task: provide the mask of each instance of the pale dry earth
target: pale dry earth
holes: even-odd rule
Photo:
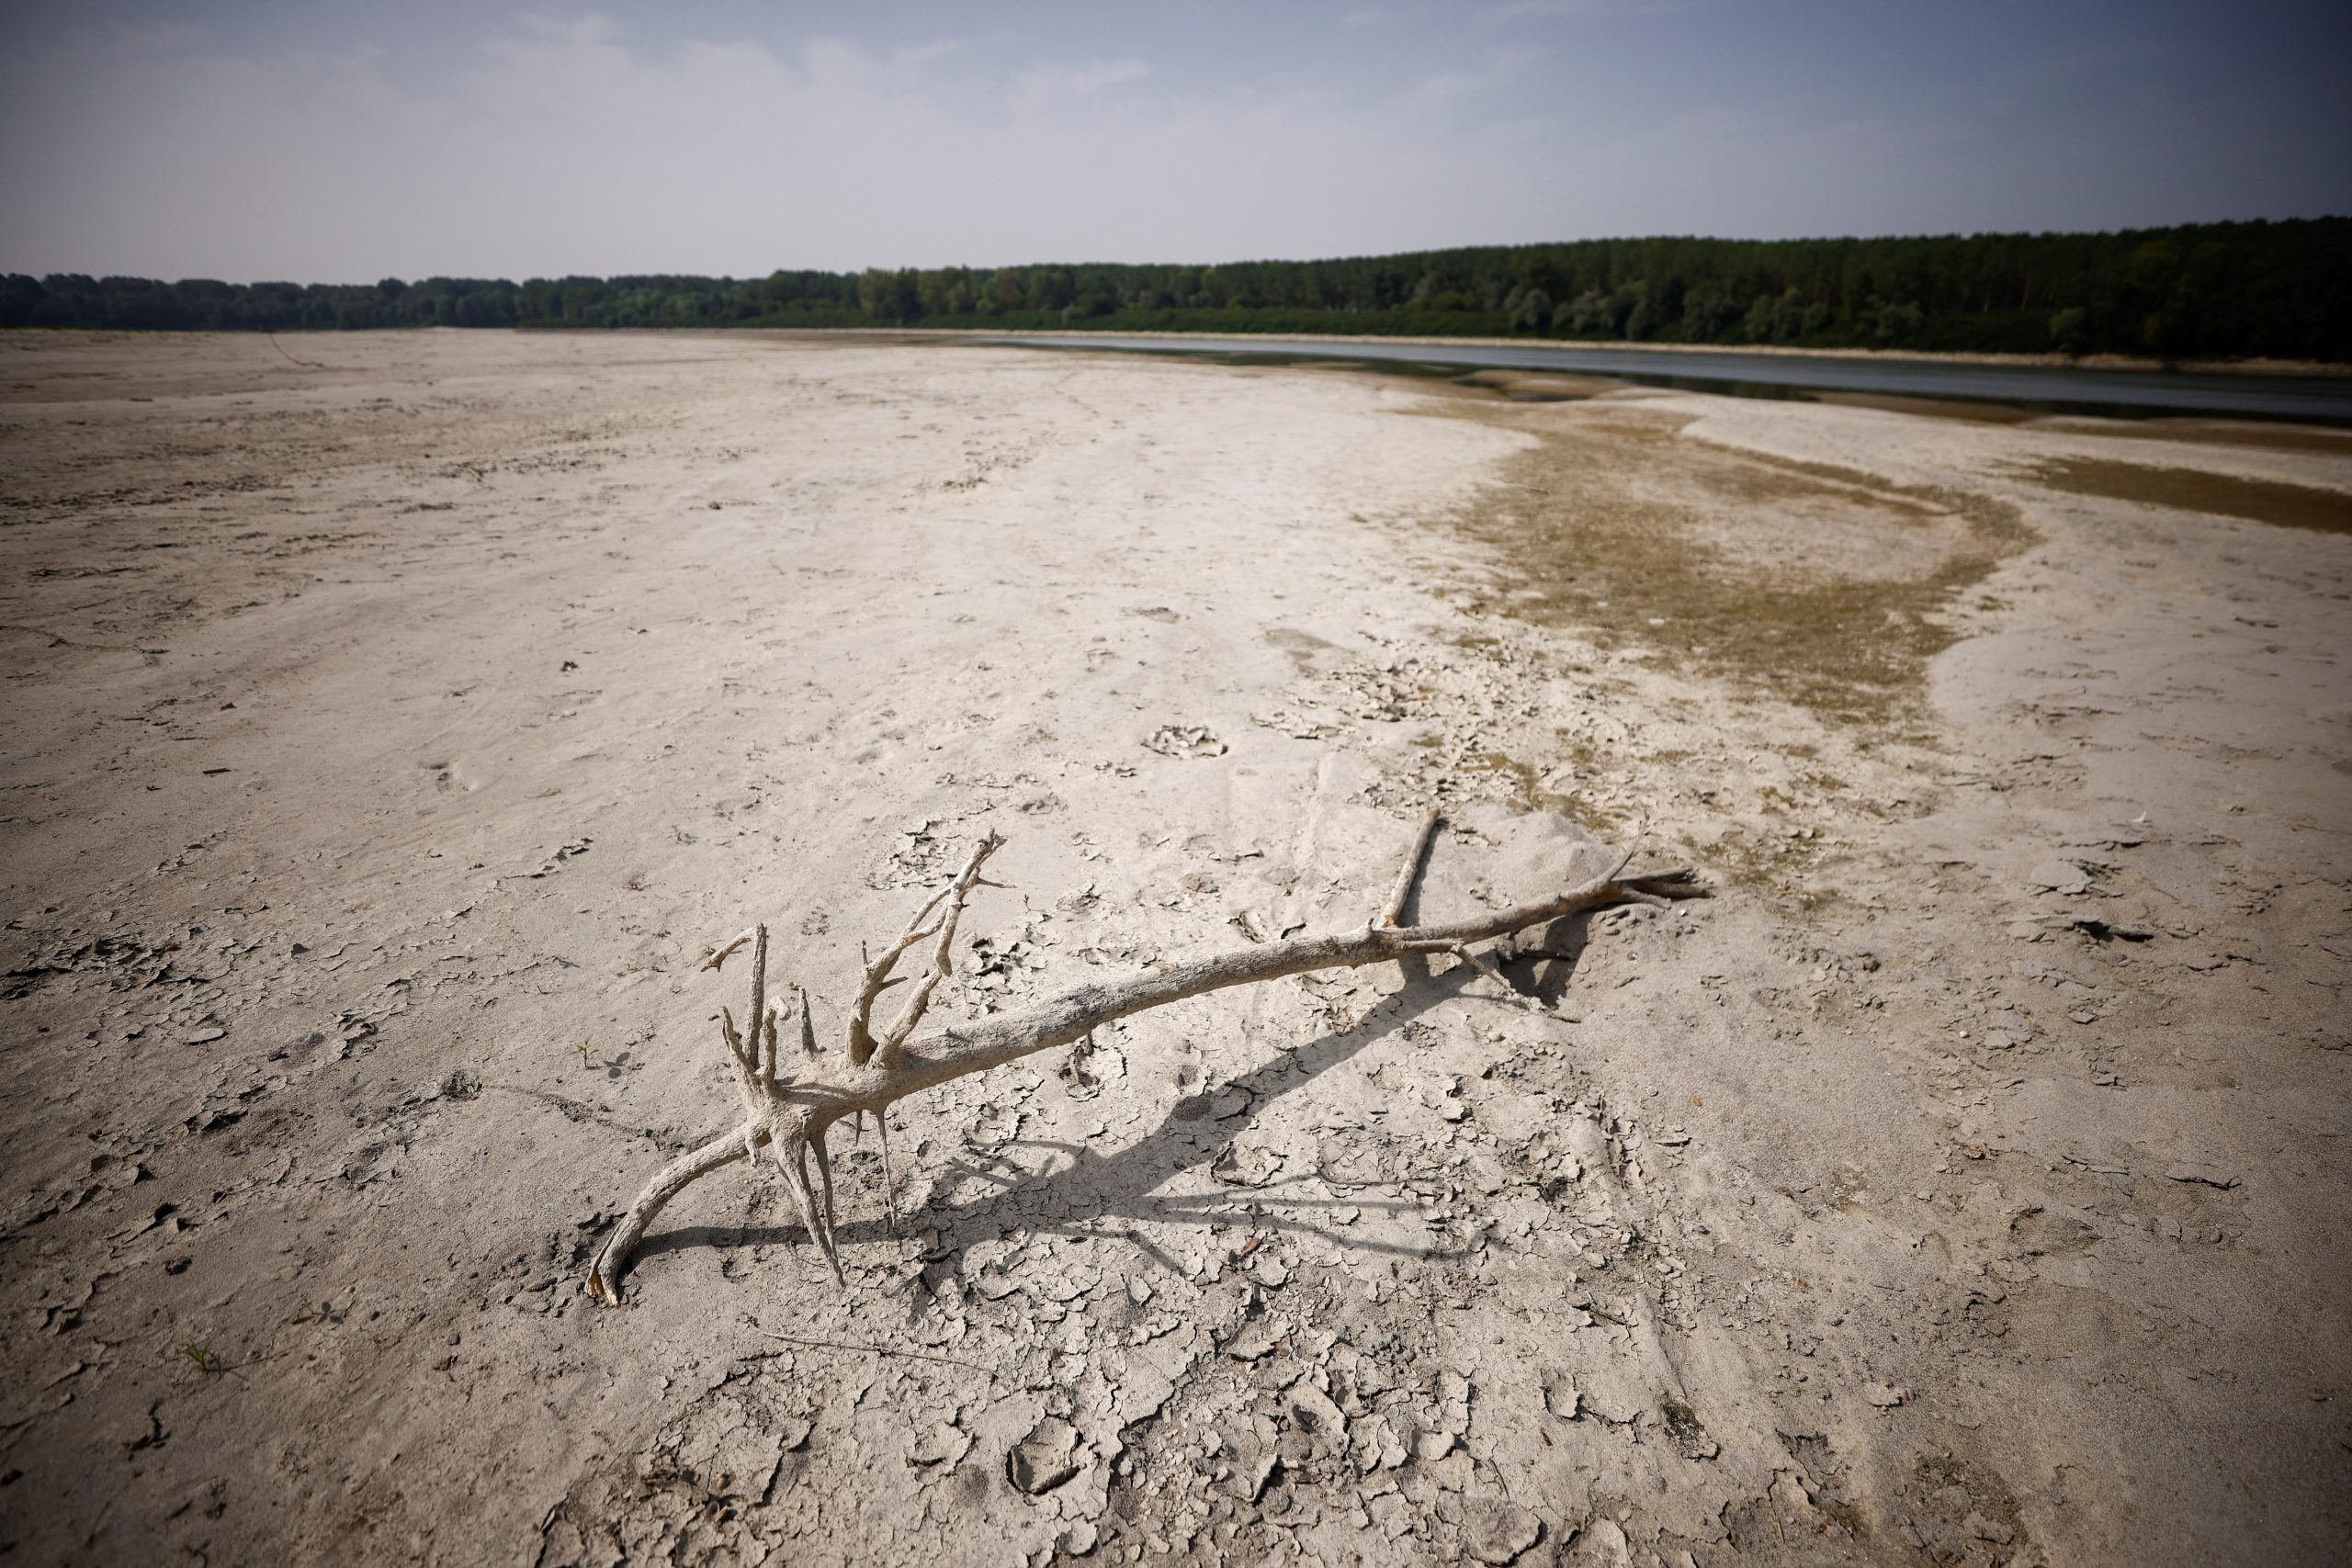
[[[6,668],[0,1549],[16,1562],[721,1562],[2324,1563],[2352,1551],[2352,1107],[2346,1094],[2352,536],[2323,525],[2352,488],[2346,445],[1634,392],[1539,405],[1363,375],[865,340],[479,333],[282,338],[0,337],[0,639]],[[833,1029],[858,962],[985,831],[1010,838],[971,912],[953,1011],[999,1008],[1102,971],[1367,917],[1428,803],[1449,810],[1420,907],[1532,897],[1617,845],[1706,873],[1707,904],[1603,914],[1506,966],[1313,977],[1192,1001],[901,1108],[894,1235],[870,1138],[851,1155],[837,1290],[768,1175],[721,1172],[662,1218],[612,1309],[577,1291],[596,1240],[654,1167],[734,1117],[714,1016],[742,983],[696,962],[756,916]],[[2297,488],[2302,529],[2043,487],[2117,462]]]

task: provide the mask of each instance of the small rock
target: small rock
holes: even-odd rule
[[[948,1421],[935,1421],[919,1429],[909,1456],[916,1466],[928,1467],[944,1464],[951,1466],[961,1459],[971,1445],[971,1439],[961,1428]]]
[[[1470,1555],[1483,1564],[1500,1565],[1511,1563],[1541,1539],[1544,1528],[1541,1519],[1527,1510],[1507,1501],[1482,1498],[1465,1501],[1463,1510],[1463,1544]]]
[[[1077,1434],[1068,1422],[1049,1416],[1038,1424],[1023,1440],[1007,1452],[1006,1472],[1009,1482],[1019,1491],[1029,1495],[1038,1495],[1070,1480],[1079,1472],[1075,1455]]]
[[[224,1028],[217,1026],[208,1026],[196,1030],[185,1037],[185,1043],[195,1044],[207,1043],[225,1037],[227,1032]]]
[[[2053,859],[2038,863],[2027,875],[2028,886],[2037,890],[2047,890],[2071,895],[2086,891],[2090,878],[2081,866],[2066,860]]]
[[[1868,1382],[1863,1385],[1862,1393],[1867,1402],[1872,1405],[1883,1409],[1897,1407],[1907,1402],[1911,1394],[1907,1389],[1880,1382]]]
[[[2008,1526],[1988,1519],[1979,1513],[1972,1511],[1963,1518],[1962,1527],[1977,1540],[2003,1545],[2010,1543],[2014,1537],[2014,1530]]]
[[[1246,1324],[1225,1348],[1225,1354],[1234,1359],[1250,1363],[1261,1359],[1272,1352],[1280,1337],[1273,1325],[1262,1318]]]
[[[1162,727],[1142,743],[1148,749],[1170,757],[1213,757],[1222,755],[1228,750],[1225,743],[1204,727],[1169,725]]]
[[[1256,1187],[1264,1185],[1273,1174],[1275,1162],[1265,1150],[1236,1145],[1227,1145],[1210,1164],[1209,1173],[1214,1180],[1231,1186]]]

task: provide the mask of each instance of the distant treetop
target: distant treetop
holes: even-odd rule
[[[1488,336],[1993,352],[2352,361],[2352,218],[2185,226],[2110,233],[1758,241],[1661,238],[1453,249],[1375,257],[1202,265],[1096,264],[831,272],[779,271],[759,279],[663,276],[537,279],[384,278],[373,285],[243,284],[60,275],[0,276],[0,326],[154,330],[348,330],[393,327],[907,327]]]

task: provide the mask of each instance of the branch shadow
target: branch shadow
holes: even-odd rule
[[[1590,943],[1592,925],[1597,916],[1615,910],[1585,910],[1575,913],[1497,945],[1494,954],[1503,976],[1519,993],[1550,1007],[1557,1005],[1565,995]]]
[[[1460,993],[1479,976],[1476,969],[1459,964],[1442,976],[1419,976],[1372,1020],[1349,1032],[1329,1033],[1176,1101],[1157,1129],[1107,1155],[1090,1143],[1024,1139],[1015,1145],[1053,1151],[1068,1161],[1053,1170],[1008,1174],[968,1159],[951,1159],[941,1171],[940,1185],[972,1183],[994,1189],[924,1211],[931,1223],[949,1230],[956,1253],[975,1239],[997,1234],[1005,1201],[1017,1190],[1046,1195],[1078,1217],[1062,1221],[1035,1213],[1022,1214],[1021,1229],[1046,1235],[1115,1235],[1142,1245],[1135,1232],[1103,1228],[1106,1219],[1202,1224],[1230,1222],[1237,1208],[1247,1208],[1258,1228],[1319,1235],[1360,1250],[1419,1257],[1428,1251],[1342,1234],[1296,1211],[1350,1208],[1399,1211],[1416,1206],[1408,1201],[1310,1194],[1309,1182],[1338,1187],[1321,1169],[1250,1183],[1224,1184],[1209,1192],[1162,1195],[1159,1190],[1172,1176],[1213,1163],[1278,1100],[1358,1056]],[[1251,1096],[1247,1110],[1216,1120],[1210,1108],[1217,1097],[1238,1088]],[[867,1239],[883,1233],[880,1221],[861,1220],[851,1232]]]
[[[1007,1172],[970,1158],[951,1158],[934,1181],[938,1190],[978,1185],[985,1190],[901,1216],[947,1232],[951,1258],[977,1241],[1001,1234],[1012,1195],[1047,1196],[1078,1218],[1058,1220],[1029,1211],[1019,1215],[1019,1228],[1033,1234],[1117,1235],[1180,1274],[1186,1269],[1134,1231],[1103,1226],[1106,1220],[1207,1224],[1229,1221],[1237,1205],[1406,1210],[1411,1201],[1319,1196],[1299,1190],[1308,1179],[1329,1182],[1322,1172],[1200,1194],[1154,1196],[1170,1176],[1214,1160],[1273,1102],[1359,1055],[1486,977],[1478,967],[1461,962],[1436,975],[1427,959],[1413,959],[1408,985],[1350,1031],[1333,1032],[1177,1101],[1157,1129],[1106,1156],[1088,1143],[1020,1139],[1005,1146],[1052,1149],[1068,1161],[1051,1170]],[[648,1258],[695,1247],[741,1247],[804,1240],[807,1233],[797,1220],[781,1224],[691,1224],[648,1236],[638,1249],[638,1267]],[[1319,1236],[1354,1250],[1419,1258],[1447,1255],[1430,1247],[1403,1247],[1339,1231],[1297,1213],[1253,1213],[1259,1228]],[[843,1244],[888,1239],[888,1222],[879,1213],[837,1224]],[[1238,1087],[1251,1094],[1249,1109],[1236,1116],[1211,1120],[1213,1097]],[[1523,1004],[1521,998],[1488,997],[1497,1005]]]

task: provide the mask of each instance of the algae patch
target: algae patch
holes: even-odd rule
[[[2171,467],[2150,466],[2098,458],[2054,458],[2030,464],[2032,478],[2046,487],[2069,493],[2231,517],[2267,525],[2336,534],[2352,534],[2352,495],[2322,488]]]
[[[1735,682],[1849,723],[1891,719],[1915,700],[1926,662],[1962,634],[1947,614],[1955,596],[2033,537],[2012,506],[1978,493],[1897,486],[1868,474],[1721,447],[1680,435],[1680,423],[1630,403],[1529,409],[1456,403],[1439,416],[1480,419],[1536,438],[1453,522],[1493,552],[1503,570],[1483,607],[1575,630],[1605,649],[1641,652],[1653,662]]]

